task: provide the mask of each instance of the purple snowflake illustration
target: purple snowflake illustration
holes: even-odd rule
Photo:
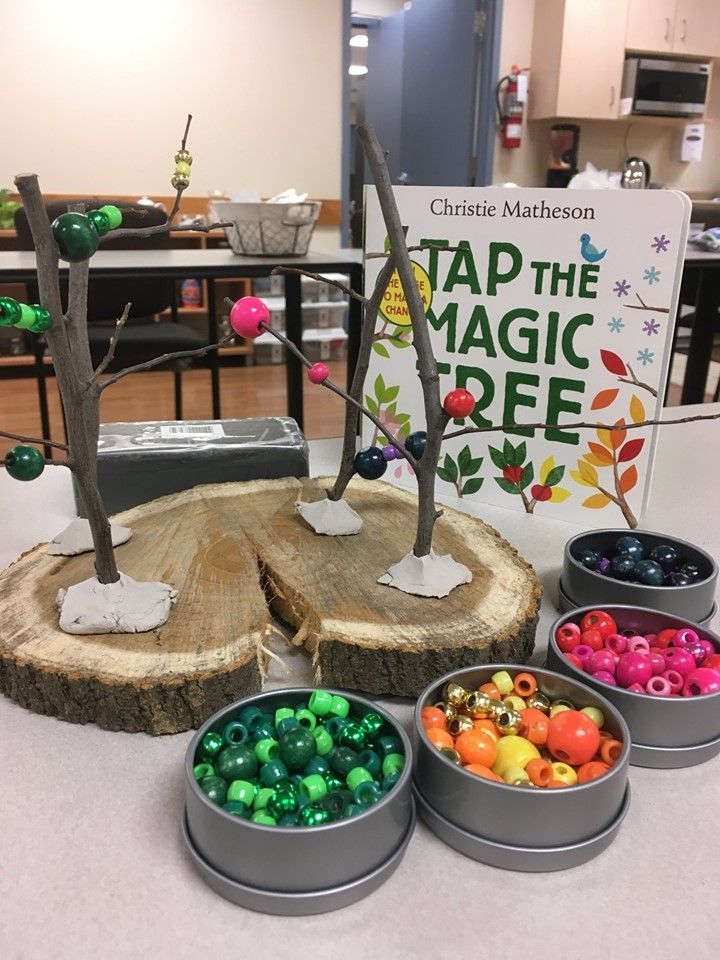
[[[651,247],[655,249],[656,253],[666,252],[670,241],[663,232],[659,237],[655,236],[652,243],[651,242]]]
[[[647,334],[648,336],[659,333],[660,326],[659,322],[654,319],[644,321],[642,328],[642,332]]]
[[[618,297],[627,296],[632,286],[624,279],[616,281],[612,292],[616,293]]]

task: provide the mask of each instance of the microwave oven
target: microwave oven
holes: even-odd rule
[[[666,116],[698,117],[704,115],[710,75],[710,64],[706,62],[692,62],[632,55],[625,58],[621,96],[625,101],[621,108],[623,113]]]

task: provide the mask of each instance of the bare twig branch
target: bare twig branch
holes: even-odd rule
[[[435,244],[421,244],[406,247],[409,253],[419,251],[432,250],[456,252],[464,248],[456,246],[447,246]],[[389,252],[369,252],[365,254],[365,259],[373,259],[386,258],[389,256]]]
[[[111,363],[114,358],[116,348],[120,334],[128,318],[130,310],[132,306],[132,302],[127,302],[122,314],[116,322],[116,326],[109,343],[107,353],[94,372],[94,378],[97,379],[107,368]]]
[[[35,444],[41,446],[49,446],[66,452],[70,449],[67,445],[59,442],[19,435],[6,431],[0,430],[0,437],[18,441],[22,443]]]
[[[173,225],[169,218],[165,223],[149,227],[127,228],[119,229],[106,234],[102,239],[114,240],[129,237],[140,239],[145,239],[149,237],[174,232],[196,232],[207,233],[215,229],[233,226],[233,221],[221,221],[206,225],[191,224],[187,225]]]
[[[636,375],[630,364],[626,363],[627,368],[631,376],[632,379],[620,377],[617,378],[619,382],[630,384],[649,391],[656,398],[658,394],[656,389],[650,385],[639,380]]]
[[[61,466],[69,469],[72,471],[74,468],[74,463],[70,460],[59,460],[44,458],[44,464],[51,466]],[[8,463],[7,458],[3,457],[0,461],[1,465],[6,467]]]
[[[635,309],[659,313],[669,313],[669,307],[655,307],[646,305],[638,293],[635,293],[640,305],[627,303],[620,306],[627,309]]]
[[[341,282],[316,273],[293,267],[277,266],[271,271],[271,275],[288,274],[295,274],[308,277],[308,278],[327,283],[339,289],[347,295],[355,299],[364,304],[368,304],[368,298],[357,292]]]
[[[99,390],[102,391],[130,374],[145,371],[174,360],[202,357],[212,350],[217,349],[231,343],[235,335],[231,334],[220,341],[197,349],[180,351],[164,354],[150,360],[124,369],[102,381],[99,385]]]
[[[190,127],[192,120],[192,114],[188,114],[185,130],[181,142],[181,148],[182,150],[186,149],[186,145]]]

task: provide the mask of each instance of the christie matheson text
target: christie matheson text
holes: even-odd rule
[[[453,202],[446,198],[440,197],[430,201],[430,213],[436,216],[449,216],[472,217],[568,220],[595,220],[595,207],[587,206],[550,205],[543,200],[530,204],[522,203],[520,199],[507,199],[500,205],[492,203],[488,200],[473,203],[465,201]]]

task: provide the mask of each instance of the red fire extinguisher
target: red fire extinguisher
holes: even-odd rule
[[[500,79],[496,88],[496,98],[498,113],[502,134],[502,146],[506,148],[515,148],[521,146],[521,139],[523,108],[527,92],[527,78],[521,70],[513,64],[510,74]]]

